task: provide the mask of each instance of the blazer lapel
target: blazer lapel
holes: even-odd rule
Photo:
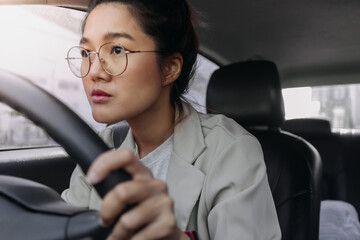
[[[123,142],[120,146],[119,149],[128,149],[132,151],[135,151],[135,144],[132,134],[131,128],[130,127],[126,137],[125,138]]]
[[[167,177],[167,181],[169,188],[169,193],[175,202],[175,215],[179,228],[184,231],[186,228],[192,211],[200,195],[205,177],[205,174],[195,167],[194,168],[193,164],[199,156],[206,148],[202,131],[199,117],[194,109],[190,105],[187,109],[188,113],[186,118],[175,128],[173,150],[170,161]]]

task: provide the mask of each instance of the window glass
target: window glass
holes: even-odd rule
[[[197,66],[196,72],[195,72],[193,80],[189,87],[188,93],[185,96],[186,100],[191,103],[193,107],[199,111],[199,112],[206,113],[206,96],[207,86],[210,78],[212,74],[215,70],[219,68],[219,66],[201,55],[198,55]]]
[[[0,20],[1,38],[0,51],[3,57],[0,58],[0,70],[10,71],[30,80],[51,93],[58,98],[73,110],[92,127],[96,130],[100,130],[104,126],[95,122],[92,118],[90,108],[83,90],[81,79],[74,77],[68,68],[65,58],[69,48],[78,44],[80,37],[81,22],[84,16],[84,12],[51,6],[0,6]],[[55,144],[46,134],[43,130],[35,126],[28,120],[7,106],[0,103],[0,149],[5,149],[22,147],[43,146],[51,145]]]
[[[350,85],[337,85],[329,86],[307,87],[283,89],[283,94],[285,106],[286,119],[316,117],[325,118],[330,120],[334,131],[360,130],[360,84],[354,84]]]

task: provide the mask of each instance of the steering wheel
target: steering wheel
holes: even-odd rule
[[[9,217],[18,218],[19,225],[12,231],[0,231],[0,239],[17,239],[19,232],[28,239],[77,239],[87,237],[102,239],[111,229],[101,229],[99,222],[99,216],[97,211],[86,210],[66,205],[55,191],[43,185],[19,178],[4,176],[0,176],[0,208],[2,212],[0,216],[0,228],[5,230],[9,222]],[[61,102],[50,94],[26,79],[12,73],[0,71],[0,100],[26,116],[36,124],[44,129],[54,140],[60,144],[82,169],[86,173],[95,158],[109,149],[99,136],[82,120],[71,110]],[[102,182],[94,186],[98,193],[102,197],[117,184],[130,179],[130,175],[121,169],[112,173]],[[58,216],[65,217],[65,229],[59,230],[60,226],[55,226],[57,230],[49,229],[42,230],[41,222],[49,224],[48,214]],[[29,213],[35,213],[37,217],[44,215],[43,219],[39,218],[34,223],[33,218],[27,218],[26,230],[22,230],[21,221],[22,216],[30,217]],[[51,236],[52,232],[60,232],[59,236]],[[82,214],[86,216],[84,220],[78,217]],[[2,209],[10,209],[4,213]]]

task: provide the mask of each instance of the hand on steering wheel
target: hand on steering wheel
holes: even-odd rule
[[[186,235],[177,227],[174,212],[173,201],[168,194],[166,183],[162,181],[154,179],[150,170],[142,164],[134,153],[129,150],[123,149],[121,150],[111,150],[99,156],[92,165],[88,172],[88,177],[91,183],[95,184],[102,181],[109,173],[118,169],[122,169],[131,175],[132,180],[118,184],[110,191],[106,195],[103,200],[100,213],[104,225],[107,226],[114,224],[113,230],[107,239],[188,239]],[[115,222],[120,213],[123,211],[124,207],[133,204],[138,205],[125,213]]]

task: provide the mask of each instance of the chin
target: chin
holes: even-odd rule
[[[124,119],[120,119],[113,116],[113,114],[106,112],[93,111],[92,114],[93,117],[96,122],[106,124],[112,124],[117,123],[123,120]]]
[[[99,123],[110,124],[117,122],[115,121],[114,120],[107,117],[105,117],[109,115],[105,114],[100,114],[93,112],[93,114],[92,114],[95,121]]]

